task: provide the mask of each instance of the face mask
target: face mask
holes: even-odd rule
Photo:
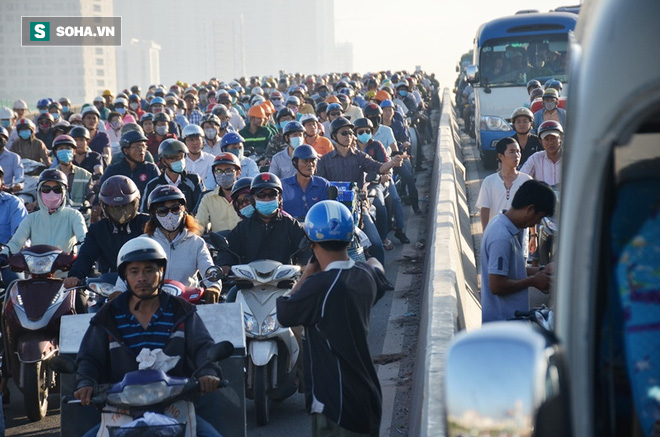
[[[9,119],[5,120],[1,120],[0,123],[4,128],[9,128],[11,125],[11,120],[7,120]]]
[[[155,129],[156,134],[160,136],[165,136],[167,133],[168,127],[166,126],[157,126]]]
[[[167,231],[173,232],[178,229],[183,219],[183,213],[175,214],[169,212],[165,217],[161,217],[157,215],[156,217],[161,227]]]
[[[294,108],[290,108],[293,112],[295,114],[299,113],[298,112],[298,108],[296,107],[292,107]]]
[[[212,140],[216,138],[217,136],[218,130],[214,128],[207,128],[205,129],[204,130],[206,139]]]
[[[291,121],[281,121],[280,123],[279,121],[279,126],[281,130],[284,130],[285,126]]]
[[[121,123],[118,121],[112,121],[114,122],[110,122],[110,126],[114,129],[119,129],[121,127]]]
[[[180,173],[185,169],[185,165],[186,163],[185,158],[181,160],[171,163],[171,170],[176,173]]]
[[[200,100],[200,102],[205,103],[208,101],[207,96],[208,95],[203,94],[199,96]]]
[[[359,135],[358,136],[358,140],[362,143],[366,143],[372,138],[372,134],[370,133],[363,133]]]
[[[21,138],[26,140],[30,138],[31,134],[31,131],[29,130],[22,130],[18,133]]]
[[[136,109],[140,106],[139,105],[138,103],[130,103],[129,106],[132,110],[138,110]]]
[[[276,199],[269,201],[264,201],[256,200],[256,210],[261,214],[265,216],[269,216],[276,212],[279,206],[279,201]]]
[[[556,109],[557,105],[557,103],[553,101],[551,102],[545,102],[543,103],[545,110],[550,111],[552,111]]]
[[[71,109],[67,106],[63,106],[62,109],[62,113],[66,113],[65,114],[69,112],[70,110]]]
[[[303,144],[303,138],[301,137],[290,137],[289,140],[291,147],[295,149],[296,148]]]
[[[228,126],[229,123],[226,121],[222,121],[220,127],[222,130],[226,130]]]
[[[244,151],[241,147],[241,149],[232,150],[228,150],[226,151],[233,154],[240,160],[238,161],[242,161],[244,156]]]
[[[41,109],[40,108],[39,113],[46,113],[49,111],[46,109]]]
[[[402,90],[398,92],[401,97],[406,97],[408,95],[408,91]]]
[[[60,114],[58,113],[52,113],[51,115],[53,116],[54,120],[58,120],[60,116]]]
[[[58,150],[56,153],[57,158],[59,162],[66,163],[70,163],[73,159],[74,152],[70,149],[66,149],[62,150]]]
[[[325,98],[327,96],[328,92],[329,91],[324,90],[320,90],[322,91],[319,91],[319,96]]]
[[[125,114],[126,109],[123,107],[117,107],[119,108],[115,108],[116,112],[118,112],[118,113],[123,115],[124,114]]]
[[[235,181],[235,174],[221,174],[215,176],[215,180],[218,185],[227,190],[229,190],[233,185]]]
[[[253,214],[255,210],[254,206],[250,204],[251,205],[248,205],[239,210],[239,212],[242,216],[246,218],[250,218]]]
[[[58,194],[52,191],[49,193],[40,193],[42,201],[47,208],[48,208],[49,212],[52,212],[59,208],[63,201],[64,194]]]

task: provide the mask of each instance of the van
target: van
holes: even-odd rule
[[[479,330],[457,335],[448,354],[445,383],[448,435],[593,436],[660,436],[660,61],[656,41],[660,41],[660,2],[649,0],[622,2],[618,0],[585,0],[571,44],[568,105],[555,282],[552,291],[557,326],[550,332],[519,321],[488,323]]]
[[[539,13],[527,12],[493,20],[480,26],[474,39],[473,64],[465,68],[467,79],[473,85],[475,92],[475,134],[477,147],[486,168],[497,167],[495,144],[501,138],[511,136],[515,133],[508,121],[513,110],[529,102],[527,82],[536,78],[543,84],[551,78],[564,82],[564,93],[568,88],[568,35],[575,27],[577,20],[577,14],[565,12]]]

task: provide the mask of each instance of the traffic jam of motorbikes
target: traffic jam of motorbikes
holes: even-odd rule
[[[466,309],[450,322],[458,335],[441,355],[446,362],[442,391],[428,396],[444,398],[437,427],[410,426],[411,435],[480,436],[589,435],[577,433],[568,380],[578,364],[569,360],[580,341],[561,337],[566,331],[581,335],[573,323],[593,317],[599,322],[619,323],[622,327],[596,329],[594,384],[594,410],[608,398],[609,429],[592,435],[658,436],[660,401],[655,350],[647,346],[659,323],[638,307],[657,304],[657,271],[643,262],[657,258],[657,195],[638,181],[651,172],[647,160],[614,153],[602,171],[615,174],[601,185],[620,194],[607,204],[618,252],[603,249],[609,286],[616,291],[567,318],[562,282],[579,263],[567,261],[569,242],[585,248],[600,238],[584,241],[560,225],[559,211],[567,215],[580,203],[562,181],[577,181],[563,150],[582,135],[570,113],[581,108],[575,78],[581,65],[572,56],[594,26],[582,18],[580,5],[544,12],[524,11],[484,23],[478,29],[471,49],[460,58],[453,90],[443,90],[433,74],[421,70],[310,74],[280,72],[276,75],[182,80],[172,84],[128,84],[123,90],[104,89],[89,103],[49,97],[54,89],[33,103],[14,95],[12,107],[0,107],[0,191],[1,399],[6,407],[20,391],[23,407],[5,408],[0,435],[9,416],[23,416],[36,424],[50,414],[49,401],[58,396],[61,436],[247,436],[247,420],[266,430],[278,402],[303,396],[312,436],[370,436],[406,434],[399,429],[383,430],[383,382],[368,342],[374,306],[398,288],[386,275],[396,249],[420,248],[406,222],[418,216],[425,227],[433,228],[436,188],[423,189],[418,182],[427,165],[438,185],[445,182],[435,151],[445,125],[457,149],[473,147],[482,177],[471,201],[474,261],[478,330],[468,326]],[[647,193],[647,218],[635,222],[618,216],[625,194]],[[649,144],[638,136],[656,130],[653,117],[616,144]]]

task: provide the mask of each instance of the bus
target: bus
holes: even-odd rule
[[[568,33],[574,29],[577,22],[577,14],[565,12],[540,13],[536,12],[526,12],[493,20],[480,26],[474,39],[473,64],[466,68],[466,77],[475,89],[475,134],[478,150],[486,168],[494,168],[497,164],[494,144],[500,139],[514,134],[509,118],[514,109],[529,103],[526,85],[530,80],[537,79],[543,84],[549,79],[561,80],[565,86],[563,92],[567,93],[568,71]]]

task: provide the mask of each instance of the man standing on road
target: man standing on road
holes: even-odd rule
[[[551,186],[557,185],[561,180],[561,176],[563,144],[563,130],[562,125],[555,121],[550,120],[542,123],[538,130],[544,150],[533,154],[520,169],[521,172],[528,174],[537,180],[543,181]]]
[[[309,210],[304,225],[314,256],[307,265],[300,279],[289,293],[277,299],[277,319],[284,326],[303,326],[305,330],[304,361],[305,391],[307,410],[312,416],[312,436],[378,436],[382,411],[382,394],[367,342],[371,309],[391,286],[385,277],[382,265],[372,257],[365,263],[357,263],[349,259],[347,248],[353,236],[354,224],[350,211],[339,202],[328,200],[317,203]]]
[[[513,198],[511,209],[493,218],[484,232],[481,247],[481,263],[482,285],[481,295],[482,313],[482,323],[512,319],[517,311],[525,311],[529,310],[528,287],[533,286],[546,293],[550,286],[550,268],[526,267],[521,238],[523,229],[538,224],[543,217],[553,215],[555,208],[555,195],[550,187],[542,182],[531,180],[521,185]]]

